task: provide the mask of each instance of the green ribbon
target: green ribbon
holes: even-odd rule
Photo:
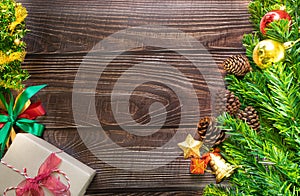
[[[3,94],[0,94],[0,100],[3,104],[6,111],[7,111],[7,115],[5,114],[0,114],[0,123],[5,123],[5,124],[0,130],[0,158],[3,156],[4,150],[11,131],[14,125],[15,125],[25,132],[38,136],[42,136],[44,129],[44,125],[38,123],[34,120],[32,120],[24,118],[19,118],[17,117],[21,114],[22,110],[29,99],[39,91],[47,85],[40,85],[36,86],[31,86],[26,88],[20,95],[16,101],[14,105],[14,100],[11,91],[8,91],[9,97],[9,103],[7,103],[5,98]]]

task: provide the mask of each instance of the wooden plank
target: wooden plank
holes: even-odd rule
[[[36,98],[42,100],[47,110],[47,116],[39,119],[47,128],[42,138],[61,148],[79,160],[97,170],[97,175],[88,190],[88,194],[93,195],[189,195],[200,194],[205,185],[214,182],[214,176],[208,173],[203,176],[191,176],[188,170],[189,162],[180,156],[180,150],[176,145],[157,154],[157,158],[150,162],[141,158],[134,160],[142,165],[153,164],[159,164],[160,160],[173,153],[179,154],[172,162],[161,167],[148,171],[139,172],[117,168],[106,163],[107,161],[115,163],[118,157],[122,156],[121,151],[113,145],[109,149],[113,154],[106,154],[106,162],[91,153],[78,133],[78,127],[85,127],[87,131],[100,122],[103,128],[104,134],[122,148],[134,150],[138,153],[155,149],[169,141],[177,132],[183,135],[189,130],[195,129],[197,116],[195,111],[199,111],[201,116],[210,115],[211,109],[210,93],[205,76],[210,78],[220,84],[220,73],[224,76],[224,72],[219,65],[224,59],[233,54],[244,53],[241,41],[243,34],[252,31],[248,19],[247,6],[248,0],[205,1],[179,0],[154,1],[142,0],[64,0],[20,0],[28,10],[27,26],[30,30],[26,38],[28,53],[23,67],[29,70],[31,78],[25,83],[29,85],[47,83],[48,87],[40,92]],[[115,33],[128,28],[149,24],[174,28],[197,40],[190,43],[182,43],[178,52],[168,48],[148,46],[133,48],[114,57],[118,52],[118,48],[95,60],[89,59],[87,65],[85,82],[76,80],[76,75],[86,56],[95,45]],[[142,127],[130,127],[125,119],[115,120],[113,107],[119,103],[111,100],[112,91],[119,78],[131,68],[144,62],[145,73],[152,70],[156,70],[157,80],[139,85],[134,92],[126,92],[131,96],[128,105],[131,116],[136,123],[140,123]],[[95,100],[96,115],[88,116],[88,111],[83,111],[79,116],[83,119],[81,123],[75,122],[73,115],[79,113],[78,109],[81,103],[72,103],[73,84],[96,81]],[[188,82],[190,82],[197,96],[198,105],[190,106],[187,112],[182,112],[179,98],[181,94],[173,92],[169,85],[176,84],[184,90],[189,90]],[[166,111],[155,117],[155,112],[149,110],[150,106],[158,101]],[[180,51],[195,58],[196,63],[201,65],[202,72],[184,56],[180,55]],[[130,45],[137,38],[128,36],[124,38],[119,38],[115,41]],[[157,69],[157,65],[166,65],[166,63],[183,74],[178,76],[170,69]],[[209,53],[205,53],[199,49],[192,51],[190,45],[200,42]],[[130,77],[120,86],[125,89],[138,82]],[[92,89],[90,87],[77,93],[88,100]],[[127,131],[134,128],[148,136],[138,136]],[[100,140],[94,139],[94,150],[101,150]],[[177,33],[170,39],[170,43],[176,43],[181,34]],[[192,103],[196,99],[190,94],[184,98]],[[157,124],[146,127],[142,126],[154,119]],[[109,65],[105,67],[98,66],[99,60]],[[103,68],[104,72],[100,75],[98,70]],[[186,118],[186,122],[181,122],[182,116]],[[211,57],[215,62],[208,61]],[[166,122],[162,116],[167,116]]]
[[[150,192],[152,191],[146,192],[138,192],[136,189],[134,192],[120,193],[115,192],[113,193],[106,193],[88,194],[95,196],[95,195],[100,196],[171,196],[175,195],[180,196],[192,196],[197,195],[201,196],[202,195],[202,191],[176,191],[156,192]]]
[[[72,53],[88,51],[98,42],[108,36],[122,29],[135,26],[146,25],[150,23],[156,25],[163,25],[177,28],[193,36],[204,45],[213,48],[224,48],[241,46],[240,40],[243,33],[251,31],[246,8],[248,1],[243,0],[217,1],[180,1],[168,0],[163,2],[142,0],[134,1],[125,0],[111,1],[99,1],[95,0],[83,1],[74,0],[66,1],[26,0],[21,0],[30,13],[27,20],[28,27],[31,31],[27,36],[29,52],[40,53]]]

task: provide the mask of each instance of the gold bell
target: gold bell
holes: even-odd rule
[[[216,183],[220,183],[223,179],[223,178],[227,178],[231,176],[235,168],[224,160],[220,154],[210,153],[211,160],[210,161],[210,165],[212,169],[216,176]]]

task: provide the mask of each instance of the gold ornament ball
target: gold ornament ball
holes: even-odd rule
[[[258,43],[254,49],[253,54],[253,59],[257,66],[263,69],[270,67],[273,63],[276,63],[281,61],[284,60],[285,56],[285,49],[283,44],[279,42],[273,40],[267,39],[268,40],[264,40]]]

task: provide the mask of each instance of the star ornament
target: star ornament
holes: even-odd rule
[[[187,159],[192,157],[195,158],[200,158],[200,150],[199,150],[203,144],[204,143],[196,140],[195,141],[191,134],[190,135],[189,133],[184,142],[178,143],[178,146],[183,150],[184,154],[184,158]]]

